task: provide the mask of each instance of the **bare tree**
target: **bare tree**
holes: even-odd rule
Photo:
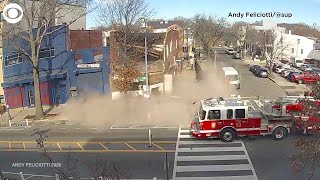
[[[113,31],[110,36],[111,65],[112,71],[112,86],[117,90],[121,92],[126,92],[131,89],[135,81],[141,74],[141,67],[138,62],[142,60],[144,56],[144,47],[143,20],[148,20],[154,15],[155,11],[149,7],[145,0],[113,0],[102,5],[100,10],[99,17],[102,25],[108,27],[112,27]],[[154,40],[148,37],[148,51],[154,43],[150,42]]]
[[[290,47],[291,43],[286,40],[282,33],[278,32],[275,30],[266,30],[268,31],[258,32],[264,36],[262,36],[263,38],[261,44],[263,44],[263,45],[265,49],[266,63],[266,65],[269,69],[270,74],[272,72],[272,68],[276,60],[277,60],[281,59],[284,53],[284,51]]]
[[[304,171],[308,173],[308,179],[310,180],[314,177],[315,173],[320,167],[320,130],[319,132],[320,126],[320,108],[319,104],[308,100],[303,101],[303,111],[302,115],[308,116],[312,118],[305,122],[302,122],[305,127],[312,125],[317,130],[312,132],[312,136],[309,136],[297,139],[294,143],[296,149],[296,153],[291,157],[291,161],[293,170],[297,173]],[[316,84],[311,87],[313,97],[316,99],[320,99],[320,84]]]
[[[226,19],[213,16],[212,15],[198,14],[193,17],[192,22],[191,29],[194,36],[195,40],[199,42],[202,46],[207,55],[210,56],[210,48],[216,45],[220,40],[222,38],[226,31],[226,24],[227,26]]]
[[[52,35],[60,29],[52,27],[57,20],[62,20],[67,16],[72,18],[70,22],[65,22],[69,25],[73,23],[78,19],[86,15],[90,11],[85,7],[91,3],[92,3],[92,0],[18,0],[12,2],[16,2],[23,8],[23,18],[21,22],[14,24],[5,23],[2,31],[4,38],[8,45],[19,53],[32,64],[33,70],[32,70],[34,85],[34,93],[36,113],[36,118],[39,119],[45,116],[42,105],[40,89],[40,81],[39,77],[41,70],[39,67],[39,57],[40,51],[46,37]]]

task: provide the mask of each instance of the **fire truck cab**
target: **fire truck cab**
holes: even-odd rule
[[[201,100],[199,109],[195,116],[193,121],[191,124],[191,132],[194,137],[203,138],[219,138],[225,142],[229,142],[233,141],[236,137],[247,136],[272,135],[274,139],[279,140],[285,138],[290,131],[290,127],[292,123],[292,118],[288,119],[266,114],[262,112],[258,111],[249,111],[249,106],[244,103],[241,99],[237,98],[224,99],[221,97],[217,99],[210,98],[210,99]]]

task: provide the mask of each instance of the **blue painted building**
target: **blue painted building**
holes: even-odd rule
[[[109,56],[110,58],[109,48],[105,47],[89,48],[75,51],[71,49],[70,31],[67,26],[64,25],[52,28],[58,28],[53,33],[45,37],[42,42],[39,57],[40,88],[43,105],[52,105],[65,103],[72,96],[80,96],[86,92],[90,92],[94,91],[101,94],[109,94],[110,90],[110,84],[109,79],[110,69]],[[34,105],[34,92],[32,66],[31,61],[20,51],[16,47],[17,43],[20,49],[26,52],[30,53],[30,46],[28,42],[19,39],[14,41],[4,41],[3,52],[3,75],[4,81],[3,85],[6,101],[10,108],[25,107],[30,107]]]

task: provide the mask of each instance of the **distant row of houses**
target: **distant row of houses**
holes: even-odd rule
[[[85,20],[81,19],[80,22],[76,22],[74,26],[69,25],[57,20],[53,27],[59,29],[54,33],[45,37],[44,42],[41,47],[39,56],[40,78],[40,88],[43,105],[53,105],[66,103],[70,97],[77,96],[81,96],[92,92],[101,94],[114,96],[118,94],[112,87],[112,81],[110,64],[112,63],[112,55],[122,53],[111,47],[117,46],[117,40],[115,34],[117,29],[111,29],[107,31],[99,30],[86,30]],[[148,51],[148,58],[149,82],[152,89],[161,92],[170,91],[170,87],[164,85],[164,76],[167,74],[174,76],[179,72],[179,62],[187,55],[183,51],[183,47],[190,43],[190,37],[186,40],[185,30],[181,21],[171,21],[157,20],[148,22],[149,36],[155,36],[159,37],[152,49]],[[3,95],[6,104],[11,108],[26,107],[30,107],[34,106],[34,90],[32,70],[32,66],[29,60],[3,40],[3,45],[1,51],[1,62],[0,82],[3,90],[0,95]],[[137,61],[142,66],[141,71],[144,73],[143,65],[144,61],[144,57]],[[29,43],[22,43],[24,47],[20,48],[28,49]],[[140,94],[142,89],[134,89],[135,93]],[[68,23],[68,18],[63,20]],[[142,42],[141,47],[144,46]]]
[[[308,63],[312,63],[320,66],[320,63],[317,62],[320,61],[320,41],[312,37],[306,37],[298,35],[292,34],[291,31],[283,27],[279,27],[277,23],[273,21],[268,21],[264,20],[258,25],[253,26],[254,29],[261,31],[273,30],[276,36],[276,39],[274,43],[278,43],[277,48],[282,51],[280,58],[285,59],[289,59],[292,61],[298,60],[302,60]],[[247,44],[247,48],[251,51],[255,51],[257,47],[255,44]],[[283,47],[279,47],[279,44],[282,44]]]

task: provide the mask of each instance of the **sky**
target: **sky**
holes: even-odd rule
[[[280,23],[297,23],[302,22],[311,25],[316,22],[319,27],[320,25],[320,0],[146,0],[150,7],[156,10],[156,14],[153,18],[170,19],[174,17],[181,16],[189,18],[199,13],[204,13],[226,18],[227,21],[231,23],[237,21],[253,22],[257,20],[271,20]],[[255,17],[245,17],[247,12],[252,13],[266,13],[270,12],[291,14],[292,17],[273,18],[261,17],[253,18]],[[95,20],[97,13],[89,14],[87,23],[88,29],[97,25],[98,25]],[[244,13],[244,18],[236,17],[228,17],[229,13]]]

